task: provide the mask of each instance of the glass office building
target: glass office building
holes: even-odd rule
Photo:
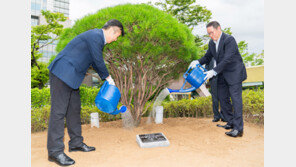
[[[64,14],[68,19],[69,15],[69,0],[54,0],[54,5],[53,5],[54,7],[53,12],[55,12],[64,13]]]
[[[47,0],[31,0],[31,26],[35,26],[39,24],[39,17],[41,14],[41,10],[47,10]]]
[[[46,22],[44,18],[41,13],[41,10],[48,10],[52,12],[57,12],[62,13],[67,17],[67,21],[63,23],[60,23],[64,25],[64,28],[72,26],[71,25],[69,18],[69,0],[31,0],[31,26],[37,26],[35,25],[45,24]],[[39,50],[43,55],[39,60],[39,61],[48,62],[51,56],[56,55],[55,47],[56,47],[58,41],[55,41],[55,42],[44,47]],[[44,43],[47,41],[40,41],[40,45],[42,45],[42,42]]]

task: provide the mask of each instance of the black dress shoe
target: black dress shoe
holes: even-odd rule
[[[69,157],[64,153],[61,153],[53,156],[49,156],[48,159],[49,161],[54,162],[61,166],[67,166],[72,165],[76,162],[74,160]]]
[[[233,126],[229,125],[228,124],[224,125],[217,124],[218,127],[221,127],[225,129],[233,129]]]
[[[217,122],[221,119],[219,118],[215,118],[211,121],[213,122]]]
[[[88,152],[96,150],[95,149],[95,147],[92,147],[88,146],[84,143],[82,143],[83,145],[81,147],[69,148],[69,152],[76,151]]]
[[[230,130],[232,131],[226,132],[224,133],[227,135],[233,137],[242,137],[243,135],[243,131],[241,131],[241,132],[235,129]]]

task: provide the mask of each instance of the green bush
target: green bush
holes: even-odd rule
[[[264,91],[260,89],[256,90],[247,90],[243,91],[242,95],[243,101],[243,105],[244,119],[251,122],[259,123],[263,124],[264,122]]]
[[[50,105],[48,105],[38,108],[32,108],[31,111],[31,132],[43,131],[44,130],[48,128],[48,124],[50,111]]]
[[[164,110],[164,116],[165,118],[170,117],[201,117],[199,116],[207,117],[211,115],[212,115],[212,102],[211,97],[199,97],[199,98],[191,100],[187,99],[184,99],[177,101],[163,102]]]
[[[95,87],[80,87],[80,91],[81,105],[84,106],[93,106],[95,105],[94,101],[95,101],[96,96],[98,93],[100,89]]]
[[[213,115],[212,104],[212,100],[211,96],[209,97],[201,97],[192,100],[184,99],[177,101],[163,102],[162,104],[164,107],[164,116],[165,118],[172,117],[208,117]],[[243,112],[244,120],[251,122],[264,124],[264,91],[260,89],[257,90],[244,90],[242,94],[243,102]],[[149,107],[149,112],[151,112],[153,104]],[[148,117],[148,114],[143,115]]]
[[[212,102],[211,97],[201,97],[191,100],[185,99],[177,101],[165,101],[161,104],[164,106],[164,118],[173,117],[208,117],[213,115],[212,106]],[[31,131],[34,132],[41,131],[47,129],[48,125],[49,116],[50,110],[50,96],[48,87],[43,89],[32,89],[32,102],[36,106],[31,108]],[[263,124],[264,122],[264,91],[259,89],[260,90],[245,90],[242,95],[243,99],[243,110],[244,120],[246,121]],[[96,95],[99,89],[95,88],[81,87],[80,89],[82,105],[81,114],[81,120],[82,124],[90,124],[90,113],[94,112],[98,112],[100,116],[100,121],[103,122],[112,121],[116,120],[121,119],[121,115],[119,114],[115,116],[105,113],[101,111],[95,106],[94,101]],[[147,110],[151,112],[153,104],[150,102],[144,106],[151,105]],[[148,117],[148,112],[143,115]]]
[[[34,88],[32,89],[31,90],[31,107],[34,108],[38,108],[46,105],[50,105],[50,90],[49,88],[37,89],[39,88]],[[95,106],[95,105],[94,101],[96,96],[99,91],[99,88],[91,87],[87,87],[84,86],[80,87],[81,105],[84,106]]]
[[[37,66],[33,66],[31,69],[31,88],[43,88],[48,81],[49,79],[49,70],[47,68],[48,64],[43,62],[38,62],[39,66],[39,69]]]
[[[50,105],[50,89],[48,88],[39,89],[37,88],[32,88],[31,91],[31,107],[34,108],[38,108],[46,105]]]
[[[31,113],[31,131],[34,132],[42,131],[48,128],[48,124],[50,112],[50,105],[48,105],[38,108],[32,108]],[[84,124],[89,124],[90,122],[90,115],[92,112],[96,112],[99,113],[100,122],[105,122],[112,121],[120,119],[121,114],[116,115],[112,115],[105,113],[101,111],[95,106],[82,106],[81,111],[81,123]],[[65,126],[67,126],[66,123]]]

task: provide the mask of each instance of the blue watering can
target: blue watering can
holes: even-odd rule
[[[125,106],[121,106],[121,107],[118,111],[117,106],[121,96],[119,89],[115,86],[114,85],[110,85],[107,81],[105,81],[97,95],[95,99],[95,103],[99,110],[112,115],[115,115],[119,113],[124,113],[127,109],[127,107]]]
[[[185,93],[193,91],[199,88],[206,80],[206,74],[205,76],[204,72],[208,71],[199,64],[197,64],[196,68],[189,68],[183,75],[185,81],[183,85],[180,90],[174,90],[167,88],[168,89],[170,93],[177,92],[181,93]],[[187,81],[188,82],[192,85],[192,87],[187,89],[183,89]]]

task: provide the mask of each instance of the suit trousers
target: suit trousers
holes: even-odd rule
[[[82,146],[83,138],[81,135],[81,119],[80,115],[81,109],[81,102],[80,98],[79,89],[73,89],[66,84],[61,80],[54,75],[54,74],[50,73],[50,83],[51,105],[51,109],[48,127],[47,146],[49,156],[58,153],[64,152],[64,145],[63,141],[64,137],[64,129],[65,123],[64,119],[66,118],[67,129],[70,139],[68,143],[69,147],[78,147]]]
[[[218,74],[218,96],[220,103],[221,111],[225,119],[228,123],[226,124],[233,126],[233,129],[235,129],[239,131],[243,131],[243,114],[242,107],[243,109],[242,100],[242,84],[241,82],[236,84],[231,85],[227,83],[227,82],[222,74]],[[231,97],[231,102],[230,100]]]
[[[218,79],[217,77],[212,77],[214,78],[211,78],[209,82],[211,87],[210,92],[211,92],[212,100],[212,106],[213,110],[214,118],[218,119],[222,118],[221,119],[225,120],[223,114],[222,116],[222,111],[220,114],[219,110],[219,106],[218,91],[217,87],[218,87],[217,83]]]

